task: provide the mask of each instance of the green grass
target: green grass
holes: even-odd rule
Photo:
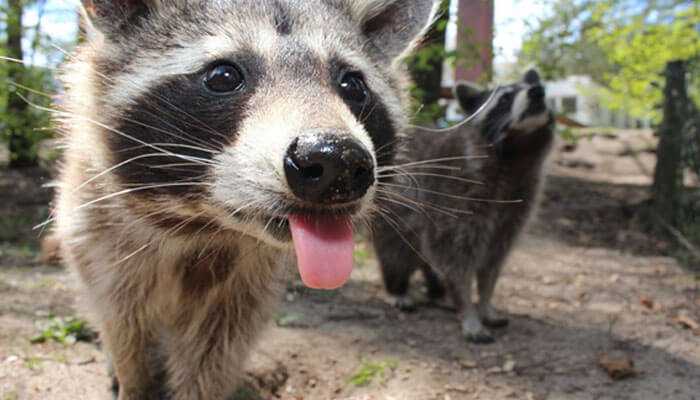
[[[357,387],[364,387],[372,384],[375,380],[379,379],[383,382],[387,379],[390,373],[397,368],[399,362],[388,360],[383,361],[363,361],[359,368],[349,380],[350,384]]]
[[[292,327],[300,322],[304,319],[304,315],[296,313],[280,313],[275,317],[275,321],[278,327]]]
[[[19,399],[19,395],[17,392],[13,391],[3,395],[2,400],[17,400]]]
[[[360,246],[359,245],[355,247],[353,254],[354,261],[356,266],[363,267],[367,263],[371,256],[369,250],[364,245]]]
[[[68,345],[71,345],[79,341],[90,342],[96,338],[96,334],[88,325],[86,321],[75,317],[59,318],[61,317],[52,317],[38,335],[34,336],[30,341],[34,344],[50,342],[55,342]]]
[[[28,357],[24,360],[25,362],[25,366],[29,369],[33,371],[40,371],[42,367],[42,360],[38,357]]]

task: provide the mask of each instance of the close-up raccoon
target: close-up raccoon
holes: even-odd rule
[[[295,251],[300,276],[309,287],[329,289],[340,287],[348,278],[352,267],[354,225],[365,223],[376,208],[377,170],[391,163],[394,144],[406,125],[407,82],[400,61],[428,28],[437,9],[433,0],[307,0],[303,1],[211,0],[84,0],[87,38],[71,58],[62,78],[68,91],[61,100],[65,151],[56,204],[56,229],[65,262],[79,273],[84,297],[112,364],[119,399],[222,400],[235,391],[247,355],[270,315]]]
[[[470,123],[442,131],[414,128],[398,149],[396,165],[423,165],[423,170],[409,169],[404,173],[388,174],[383,192],[388,218],[375,221],[374,243],[386,288],[398,308],[410,310],[416,305],[408,293],[410,279],[414,271],[420,269],[424,273],[428,298],[437,299],[447,294],[456,308],[465,340],[480,343],[492,342],[494,337],[487,327],[496,328],[507,325],[508,320],[499,316],[491,306],[491,299],[503,264],[515,240],[535,206],[542,181],[542,169],[553,139],[553,117],[545,102],[545,91],[536,72],[532,70],[526,73],[522,81],[497,88],[496,92],[480,89],[468,83],[458,83],[455,88],[455,97],[466,114],[474,116]],[[471,296],[474,276],[478,287],[479,299],[478,306],[473,305]],[[445,160],[442,164],[427,163],[420,160]]]

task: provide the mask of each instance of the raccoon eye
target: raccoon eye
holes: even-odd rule
[[[204,83],[207,89],[216,93],[228,93],[233,92],[242,88],[244,83],[244,77],[240,70],[236,65],[230,64],[218,64],[211,68],[206,74],[204,78]]]
[[[357,103],[365,103],[369,97],[369,91],[363,76],[360,72],[345,72],[341,77],[339,84],[342,96],[348,100]]]

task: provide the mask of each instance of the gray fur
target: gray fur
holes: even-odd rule
[[[523,107],[515,101],[518,95],[540,84],[532,81],[532,73],[527,74],[530,83],[523,82],[503,87],[478,121],[476,126],[464,126],[450,131],[438,132],[417,128],[401,147],[397,166],[407,165],[391,174],[404,173],[385,182],[384,200],[385,217],[376,223],[374,243],[381,265],[386,288],[396,299],[397,307],[414,308],[408,293],[410,275],[418,268],[426,275],[429,296],[435,298],[443,295],[443,286],[457,310],[465,339],[478,343],[493,342],[493,336],[486,327],[503,327],[508,322],[495,312],[490,303],[503,263],[536,203],[542,176],[541,170],[553,138],[552,118],[542,99]],[[477,92],[471,87],[461,87],[456,90],[458,96],[476,96],[486,100],[490,92]],[[420,161],[465,156],[465,159],[410,165]],[[460,103],[474,105],[467,113],[473,112],[481,104],[473,99],[459,98]],[[472,283],[475,279],[480,300],[476,307],[472,302]],[[462,179],[479,181],[483,184],[465,183]],[[527,130],[514,130],[515,126],[524,126]],[[513,99],[504,98],[509,92]]]

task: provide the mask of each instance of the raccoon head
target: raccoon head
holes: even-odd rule
[[[352,266],[352,221],[365,217],[373,210],[377,168],[391,161],[395,139],[406,123],[403,100],[405,88],[399,61],[431,24],[437,5],[434,0],[119,0],[82,0],[89,22],[88,43],[83,46],[84,75],[71,78],[90,88],[76,97],[88,97],[68,106],[78,117],[89,115],[91,140],[99,143],[113,183],[141,204],[150,204],[151,211],[174,209],[182,222],[203,221],[203,225],[238,231],[280,248],[295,248],[302,277],[310,287],[333,288],[345,282]],[[164,220],[156,211],[153,225]]]
[[[508,134],[527,134],[535,132],[550,125],[554,120],[545,100],[545,90],[540,80],[539,74],[534,70],[529,70],[524,76],[521,82],[499,87],[494,96],[492,90],[485,90],[474,84],[467,82],[461,82],[456,85],[454,91],[455,97],[458,101],[461,108],[469,115],[477,113],[472,123],[479,127],[489,140],[496,142]],[[485,104],[490,97],[490,103]]]

